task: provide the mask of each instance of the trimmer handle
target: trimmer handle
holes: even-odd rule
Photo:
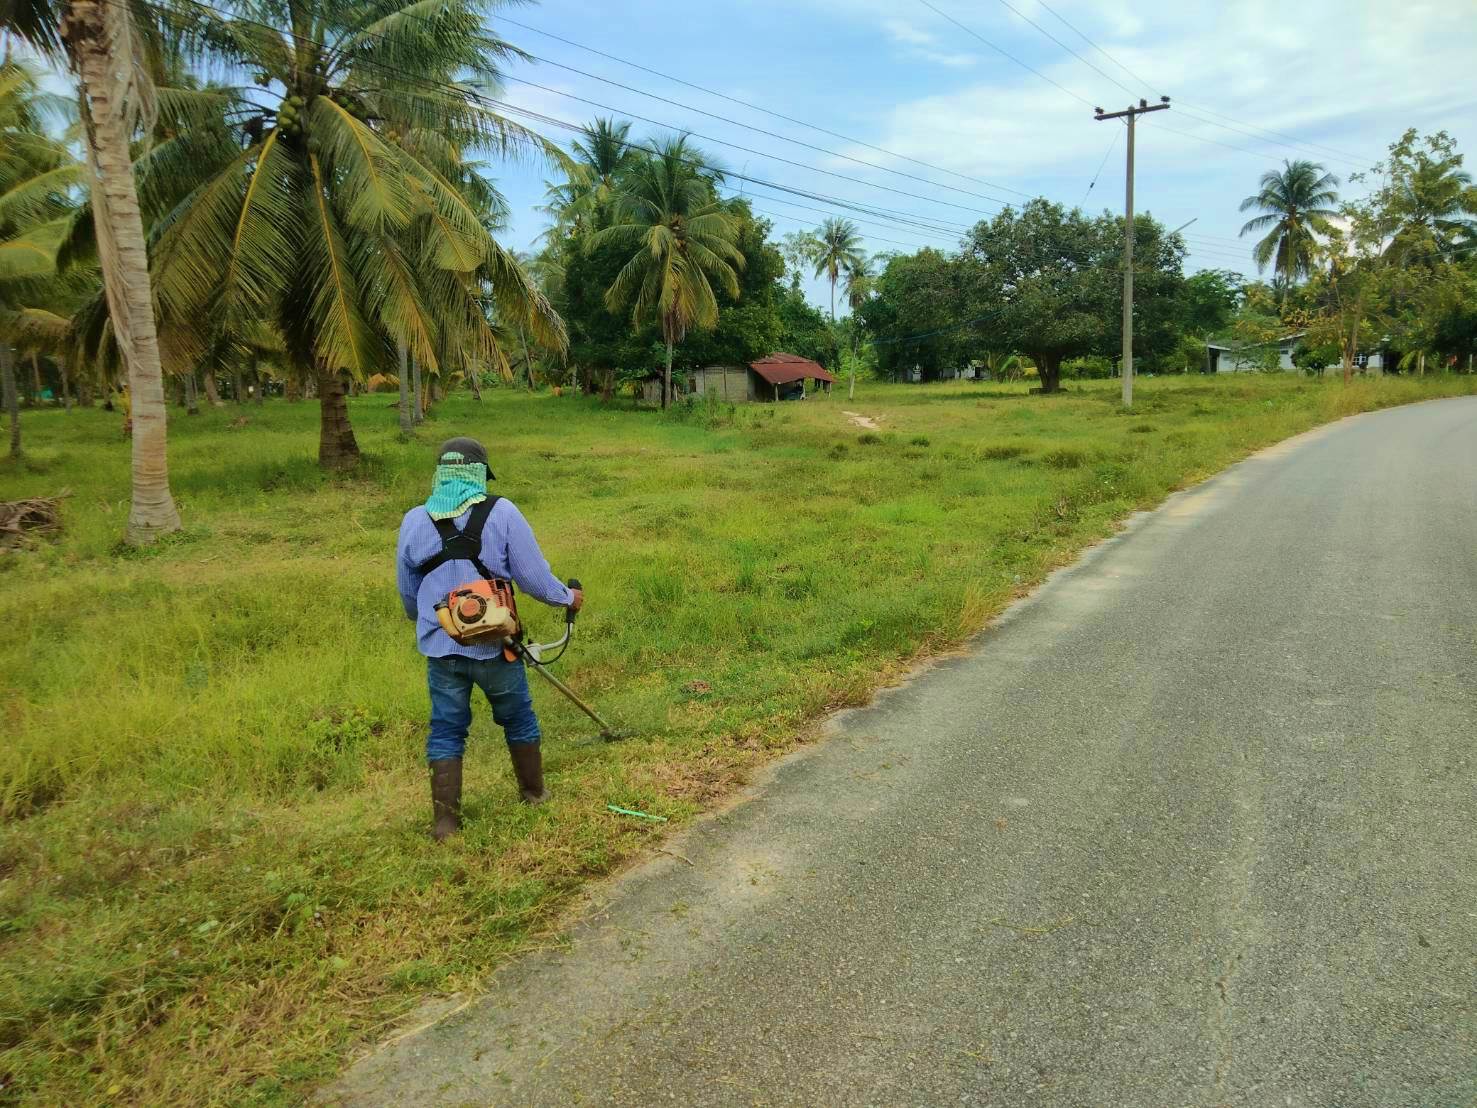
[[[573,590],[582,590],[581,582],[576,578],[571,578],[566,581],[566,586]],[[577,613],[575,609],[571,607],[566,609],[566,622],[572,625],[575,621]]]

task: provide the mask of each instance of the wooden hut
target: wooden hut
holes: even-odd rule
[[[700,397],[710,396],[729,402],[769,401],[804,395],[807,382],[814,382],[827,392],[836,378],[815,362],[792,354],[780,352],[771,354],[742,366],[719,365],[704,367],[693,372],[691,376],[693,395]]]

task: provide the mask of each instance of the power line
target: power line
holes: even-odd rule
[[[852,215],[844,217],[859,223],[880,227],[886,230],[925,235],[957,241],[960,235],[943,229],[933,230],[916,227],[905,224],[880,222]],[[777,203],[800,210],[831,216],[840,214],[834,210],[799,204],[793,201],[771,196],[763,196],[755,194],[754,198],[763,200],[768,203]]]
[[[505,75],[506,79],[579,102],[654,126],[689,134],[705,142],[713,143],[807,171],[821,174],[901,196],[950,207],[980,215],[989,216],[993,214],[977,208],[951,201],[926,196],[814,166],[659,121],[520,77]],[[986,200],[1003,207],[1005,201]]]
[[[1205,115],[1210,115],[1230,123],[1241,124],[1255,130],[1259,130],[1267,134],[1273,134],[1280,139],[1286,139],[1308,149],[1318,149],[1356,163],[1362,167],[1364,161],[1358,155],[1319,143],[1304,139],[1299,139],[1291,134],[1273,130],[1268,127],[1261,127],[1256,124],[1249,124],[1230,115],[1224,115],[1196,103],[1191,103],[1187,100],[1176,98],[1176,104],[1181,110],[1189,108],[1191,112],[1200,112]],[[1057,21],[1099,53],[1110,62],[1117,66],[1146,89],[1154,89],[1154,83],[1147,81],[1142,77],[1109,53],[1098,44],[1072,24],[1057,10],[1044,0],[1037,0]]]
[[[1362,167],[1367,160],[1357,155],[1308,140],[1302,140],[1287,134],[1253,124],[1244,124],[1250,127],[1278,137],[1294,141],[1305,147],[1326,152],[1357,163]],[[1243,123],[1245,122],[1222,114],[1197,104],[1179,101],[1182,108],[1187,106],[1194,111],[1232,122]]]
[[[1120,62],[1057,12],[1043,0],[1038,0],[1042,8],[1064,25],[1105,58],[1124,72],[1141,86],[1142,91],[1153,90],[1153,84],[1145,80]]]
[[[863,232],[870,241],[887,243],[891,245],[905,247],[915,251],[932,247],[927,243],[911,243],[889,239]],[[797,217],[753,207],[753,211],[768,218],[781,219],[793,222],[803,226],[811,226],[814,222]]]
[[[1005,204],[1009,201],[934,181],[914,174],[884,166],[748,124],[714,113],[552,60],[529,54],[532,59],[636,94],[734,126],[740,127],[768,137],[791,143],[810,150],[876,170],[993,203]]]
[[[906,225],[910,220],[916,229],[931,232],[943,230],[904,213],[792,186],[784,185],[740,172],[734,172],[700,159],[688,157],[681,159],[684,163],[729,179],[741,181],[777,192],[832,205],[824,214],[836,215],[858,213],[892,219],[903,230],[911,229]],[[582,135],[586,133],[585,126],[508,102],[492,100],[491,104],[500,110],[532,119],[544,124]],[[650,154],[660,153],[655,147],[629,141],[620,141],[624,148]]]
[[[1138,96],[1134,89],[1128,87],[1085,58],[1018,9],[1007,0],[998,0],[1001,4],[1033,27],[1085,65],[1101,76],[1132,96]]]
[[[932,170],[988,187],[1030,198],[1033,194],[926,162],[834,131],[822,126],[762,106],[618,56],[500,14],[499,21],[524,29],[576,48],[700,92],[811,130]]]
[[[1262,137],[1245,128],[1227,123],[1219,123],[1194,111],[1182,111],[1189,117],[1205,124],[1244,135],[1257,141],[1279,146],[1304,154],[1309,153],[1309,148],[1304,144],[1299,143],[1295,144]],[[1338,155],[1335,159],[1362,169],[1366,167],[1363,160],[1348,158]],[[1183,106],[1177,103],[1176,107],[1183,110]],[[1326,158],[1331,155],[1317,155]]]
[[[801,169],[928,203],[951,207],[982,216],[989,216],[993,213],[950,201],[930,197],[853,177],[695,132],[633,113],[526,79],[504,74],[504,78],[654,126],[691,135],[696,138]],[[488,97],[465,86],[456,86],[416,75],[374,59],[366,59],[364,63],[401,76],[426,87],[441,90],[452,88],[461,96],[479,103],[494,105],[504,110],[519,110],[515,105]],[[262,22],[239,16],[199,0],[185,0],[190,5],[245,25],[254,26],[287,36],[304,45],[326,48],[326,44],[294,31],[281,29]],[[703,168],[737,177],[741,176],[710,164],[704,164]],[[384,35],[367,33],[365,37],[380,40]],[[574,124],[576,130],[583,132],[583,127]],[[657,152],[651,148],[643,148],[652,153]]]
[[[1087,106],[1094,106],[1092,102],[1062,85],[1050,77],[1019,59],[950,15],[938,8],[929,0],[918,0],[926,7],[1019,66]]]
[[[1116,147],[1121,131],[1114,133],[1109,145],[1095,173],[1077,206],[1079,209],[1083,207],[1101,175],[1109,158]]]

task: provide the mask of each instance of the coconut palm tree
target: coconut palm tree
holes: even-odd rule
[[[856,225],[847,219],[831,218],[826,220],[814,234],[816,242],[811,259],[816,277],[826,276],[831,286],[831,322],[835,323],[835,291],[837,283],[843,273],[864,267],[865,255],[861,247],[861,235]]]
[[[845,292],[852,319],[853,346],[848,398],[855,399],[856,359],[860,336],[860,324],[859,309],[874,295],[876,280],[872,261],[860,254],[856,264],[848,266],[844,273],[846,285]]]
[[[1400,261],[1423,255],[1445,256],[1457,247],[1471,243],[1477,236],[1477,191],[1471,174],[1462,169],[1463,156],[1455,153],[1434,156],[1422,152],[1417,155],[1414,167],[1397,181],[1392,206],[1400,212],[1401,222],[1388,250],[1389,255]]]
[[[64,144],[45,133],[42,116],[53,101],[39,90],[37,74],[28,66],[8,60],[0,64],[0,391],[10,423],[10,455],[21,455],[21,433],[14,367],[17,342],[35,347],[30,331],[40,326],[40,320],[28,318],[50,301],[57,252],[68,230],[74,190],[82,182],[82,167],[71,157]]]
[[[161,209],[153,253],[161,317],[169,324],[203,320],[210,335],[230,337],[266,319],[281,333],[286,361],[297,379],[316,381],[321,410],[319,460],[326,468],[353,462],[359,455],[345,400],[345,381],[398,370],[398,347],[405,346],[413,369],[438,374],[446,356],[508,368],[487,310],[489,299],[502,323],[522,322],[541,343],[563,346],[563,324],[516,261],[490,233],[502,200],[464,153],[475,148],[511,153],[551,151],[542,140],[490,110],[482,90],[497,86],[500,62],[518,52],[486,29],[479,0],[449,0],[430,7],[417,0],[241,0],[227,14],[209,7],[188,7],[181,38],[191,53],[225,58],[225,75],[253,82],[206,90],[188,102],[214,96],[217,122],[180,128],[171,151],[158,153],[140,171],[151,194],[184,193]]]
[[[626,172],[618,182],[614,223],[590,236],[590,250],[608,245],[633,251],[606,293],[606,304],[613,313],[631,306],[633,323],[637,328],[654,315],[660,324],[666,349],[662,403],[664,408],[670,403],[674,349],[692,328],[710,329],[717,324],[718,307],[712,284],[715,280],[733,298],[739,297],[737,272],[746,263],[737,243],[742,224],[717,196],[714,179],[698,171],[702,156],[682,136],[664,142],[653,155]]]
[[[1281,279],[1284,299],[1288,288],[1311,271],[1317,256],[1318,236],[1327,234],[1331,228],[1329,221],[1339,213],[1332,206],[1337,200],[1339,179],[1319,165],[1305,160],[1284,163],[1283,171],[1267,171],[1261,178],[1259,192],[1242,200],[1239,211],[1258,210],[1264,213],[1244,223],[1240,235],[1267,232],[1253,247],[1253,257],[1261,271],[1271,264],[1275,275]]]
[[[93,206],[97,213],[97,248],[117,346],[127,366],[132,420],[132,498],[126,537],[138,545],[181,526],[168,484],[166,409],[143,226],[132,171],[130,144],[142,121],[147,128],[155,99],[145,64],[147,20],[141,20],[130,5],[106,0],[9,0],[0,9],[0,26],[52,61],[63,62],[78,76]]]

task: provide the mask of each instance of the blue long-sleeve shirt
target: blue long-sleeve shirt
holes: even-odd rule
[[[422,575],[415,568],[442,549],[441,537],[424,506],[416,506],[405,514],[400,528],[397,549],[397,586],[407,618],[415,620],[420,653],[430,658],[457,654],[483,660],[499,654],[501,647],[493,644],[460,644],[441,629],[433,606],[454,588],[481,576],[470,561],[450,560]],[[528,522],[512,502],[500,498],[490,512],[482,535],[481,561],[496,577],[512,580],[522,592],[552,606],[567,606],[573,601],[573,592],[553,575]],[[459,530],[466,526],[469,509],[453,521]]]

